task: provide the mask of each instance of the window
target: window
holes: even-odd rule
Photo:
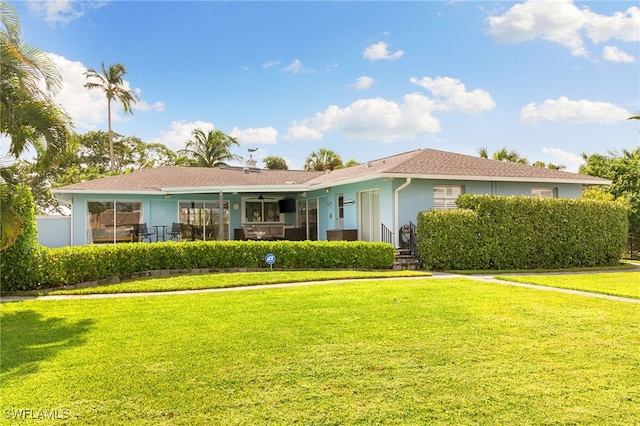
[[[132,242],[134,238],[133,225],[140,223],[141,213],[141,202],[115,201],[89,201],[87,204],[87,243],[109,243]]]
[[[557,198],[556,188],[532,188],[531,191],[531,197],[546,198]]]
[[[434,209],[442,210],[453,209],[457,208],[455,201],[457,200],[458,196],[462,194],[462,186],[448,185],[435,185],[434,188]]]
[[[281,222],[279,208],[278,200],[266,200],[252,199],[245,202],[245,216],[244,214],[245,223],[266,222]]]

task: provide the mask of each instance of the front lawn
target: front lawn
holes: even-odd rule
[[[75,424],[109,425],[114,424],[443,424],[588,424],[633,425],[640,416],[640,329],[638,305],[459,279],[427,279],[370,281],[264,290],[130,298],[16,302],[2,304],[0,399],[3,411],[2,422],[14,424],[20,412],[53,412]],[[23,424],[53,424],[50,419],[29,418]]]
[[[288,283],[350,279],[387,278],[426,276],[431,275],[423,271],[397,271],[379,270],[373,271],[345,270],[285,271],[273,271],[233,273],[217,273],[197,275],[166,276],[136,279],[114,284],[87,287],[85,288],[66,289],[38,292],[42,294],[58,295],[103,294],[153,292],[211,289],[283,283]]]
[[[640,272],[620,272],[614,273],[555,275],[511,276],[500,276],[495,278],[508,281],[568,289],[584,291],[631,298],[640,299]]]

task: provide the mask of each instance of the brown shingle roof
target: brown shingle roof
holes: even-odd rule
[[[244,169],[235,167],[223,168],[164,167],[144,170],[70,185],[52,190],[53,192],[64,193],[92,191],[107,192],[176,192],[200,189],[205,190],[228,190],[233,188],[249,190],[253,187],[260,190],[285,190],[290,187],[304,190],[322,187],[326,185],[371,179],[377,177],[408,177],[442,179],[547,182],[590,184],[607,184],[611,182],[597,177],[525,165],[498,161],[432,149],[419,149],[327,173],[292,170]]]

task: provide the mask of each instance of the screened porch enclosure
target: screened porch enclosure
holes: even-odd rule
[[[220,226],[222,218],[223,233],[222,239],[228,240],[230,230],[229,203],[224,200],[221,211],[219,201],[181,201],[179,204],[179,219],[182,229],[182,240],[216,240],[220,239]]]

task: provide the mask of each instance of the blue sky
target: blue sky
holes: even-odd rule
[[[475,155],[481,146],[493,151],[505,146],[531,159],[560,164],[575,172],[580,164],[580,154],[635,148],[639,145],[640,122],[625,119],[640,110],[640,8],[637,1],[577,2],[567,0],[529,1],[318,2],[106,1],[9,2],[18,10],[25,39],[51,55],[60,68],[65,83],[55,99],[72,115],[78,133],[106,128],[106,101],[101,93],[84,90],[84,70],[120,62],[127,68],[126,84],[141,97],[131,117],[118,108],[112,124],[115,132],[165,144],[175,150],[181,149],[193,129],[218,129],[237,138],[242,145],[234,152],[248,158],[247,148],[257,148],[258,161],[270,154],[284,157],[292,169],[301,169],[308,154],[322,147],[334,150],[345,160],[365,161],[424,147]]]

